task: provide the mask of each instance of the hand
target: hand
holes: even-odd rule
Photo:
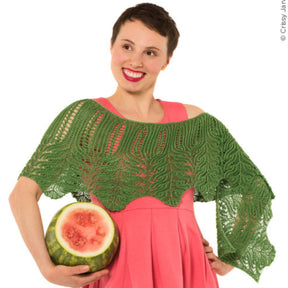
[[[222,262],[213,252],[213,248],[209,246],[209,242],[205,239],[203,237],[202,242],[205,252],[210,263],[210,267],[215,270],[215,271],[218,275],[223,276],[229,273],[234,267],[229,264]]]
[[[89,284],[94,282],[109,273],[109,270],[106,269],[92,273],[86,274],[82,274],[89,271],[89,266],[85,265],[81,265],[72,267],[60,265],[53,265],[49,270],[46,275],[44,275],[47,280],[51,283],[68,287],[81,287]]]

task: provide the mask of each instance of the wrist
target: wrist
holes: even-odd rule
[[[234,266],[231,265],[226,263],[227,267],[228,273],[234,269]]]
[[[49,282],[50,280],[48,279],[50,279],[53,272],[54,267],[55,269],[55,264],[52,262],[50,258],[48,259],[46,260],[48,261],[44,261],[40,264],[38,264],[39,269],[44,278],[48,280]]]

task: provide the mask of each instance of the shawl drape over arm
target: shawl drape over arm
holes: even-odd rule
[[[223,176],[216,188],[216,204],[218,247],[218,255],[221,260],[241,269],[258,281],[262,270],[266,266],[270,265],[275,256],[275,250],[269,241],[266,232],[268,223],[272,216],[271,205],[271,201],[274,197],[270,187],[266,180],[258,169],[253,163],[224,126],[219,121],[215,120],[215,129],[210,133],[218,139],[219,155],[219,168]]]
[[[52,123],[44,135],[40,144],[20,175],[28,177],[37,182],[44,194],[54,199],[59,198],[70,192],[79,201],[90,201],[90,194],[94,194],[109,211],[120,211],[130,202],[140,197],[152,196],[171,206],[179,205],[183,193],[191,187],[195,188],[195,201],[216,201],[218,255],[221,260],[241,269],[258,281],[263,268],[271,264],[275,256],[275,251],[268,239],[266,232],[268,223],[272,216],[271,201],[274,196],[264,177],[237,143],[222,123],[205,112],[194,118],[179,122],[159,124],[155,123],[142,123],[122,118],[114,114],[93,100],[87,99],[74,102],[62,111]]]

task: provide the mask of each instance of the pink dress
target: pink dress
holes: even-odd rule
[[[120,235],[120,247],[117,255],[109,267],[110,274],[83,288],[207,288],[219,288],[215,271],[211,269],[202,244],[202,236],[195,218],[193,204],[193,187],[184,193],[180,204],[176,207],[168,206],[158,199],[153,197],[142,197],[131,202],[122,210],[118,212],[108,211],[118,227]],[[165,114],[163,118],[159,123],[177,122],[187,119],[186,109],[183,104],[158,100],[162,104]],[[119,116],[123,117],[106,98],[97,98],[97,102]],[[103,206],[95,196],[91,195],[91,199],[93,203]]]

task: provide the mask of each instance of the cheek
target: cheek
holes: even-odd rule
[[[126,55],[120,52],[115,51],[115,52],[112,53],[111,58],[111,62],[113,66],[120,66],[118,65],[122,66],[123,63],[127,61],[127,56],[124,56]]]
[[[146,64],[146,67],[149,67],[149,71],[151,75],[152,74],[158,75],[160,73],[162,66],[163,68],[163,63],[160,61],[152,61],[154,62],[150,61],[152,62]]]

